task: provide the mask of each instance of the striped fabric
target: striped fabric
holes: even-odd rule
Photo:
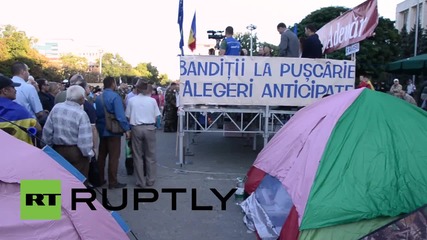
[[[8,133],[21,140],[30,144],[33,144],[32,139],[26,132],[17,127],[20,126],[26,129],[36,126],[36,121],[31,115],[24,107],[13,101],[7,98],[0,97],[0,129]],[[10,124],[8,121],[12,122]],[[16,127],[13,123],[17,125]]]

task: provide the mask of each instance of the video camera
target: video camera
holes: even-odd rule
[[[225,35],[221,34],[225,31],[218,31],[210,30],[206,32],[208,33],[208,39],[212,39],[221,40],[225,38]]]

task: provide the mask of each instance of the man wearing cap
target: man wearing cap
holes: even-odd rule
[[[16,62],[12,65],[11,69],[13,76],[12,81],[21,85],[16,88],[16,99],[15,101],[27,109],[27,111],[31,114],[33,118],[42,119],[46,117],[47,113],[43,109],[37,91],[34,86],[26,82],[29,77],[29,70],[28,66],[24,63],[20,62]]]
[[[31,136],[23,129],[28,129],[31,127],[36,127],[37,131],[41,131],[41,127],[28,111],[24,107],[17,103],[12,100],[16,100],[16,94],[17,92],[15,88],[20,86],[22,84],[13,82],[12,80],[4,76],[0,76],[0,129],[5,131],[19,139],[28,143],[33,144]]]
[[[394,79],[393,83],[394,82],[395,83],[391,86],[390,90],[391,94],[398,94],[402,91],[403,87],[402,89],[402,85],[399,84],[399,80],[398,79]]]

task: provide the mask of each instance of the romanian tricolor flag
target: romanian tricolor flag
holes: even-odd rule
[[[189,37],[188,43],[188,47],[189,47],[191,51],[195,51],[193,50],[196,49],[196,13],[195,11],[191,26]]]
[[[17,138],[30,144],[33,144],[31,136],[23,130],[31,127],[35,127],[37,122],[25,108],[17,103],[7,98],[0,97],[0,130],[2,130]],[[22,127],[23,129],[19,128]]]

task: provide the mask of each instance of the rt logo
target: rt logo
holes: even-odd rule
[[[61,217],[61,185],[60,180],[22,180],[20,184],[20,214],[21,220],[59,220]]]

